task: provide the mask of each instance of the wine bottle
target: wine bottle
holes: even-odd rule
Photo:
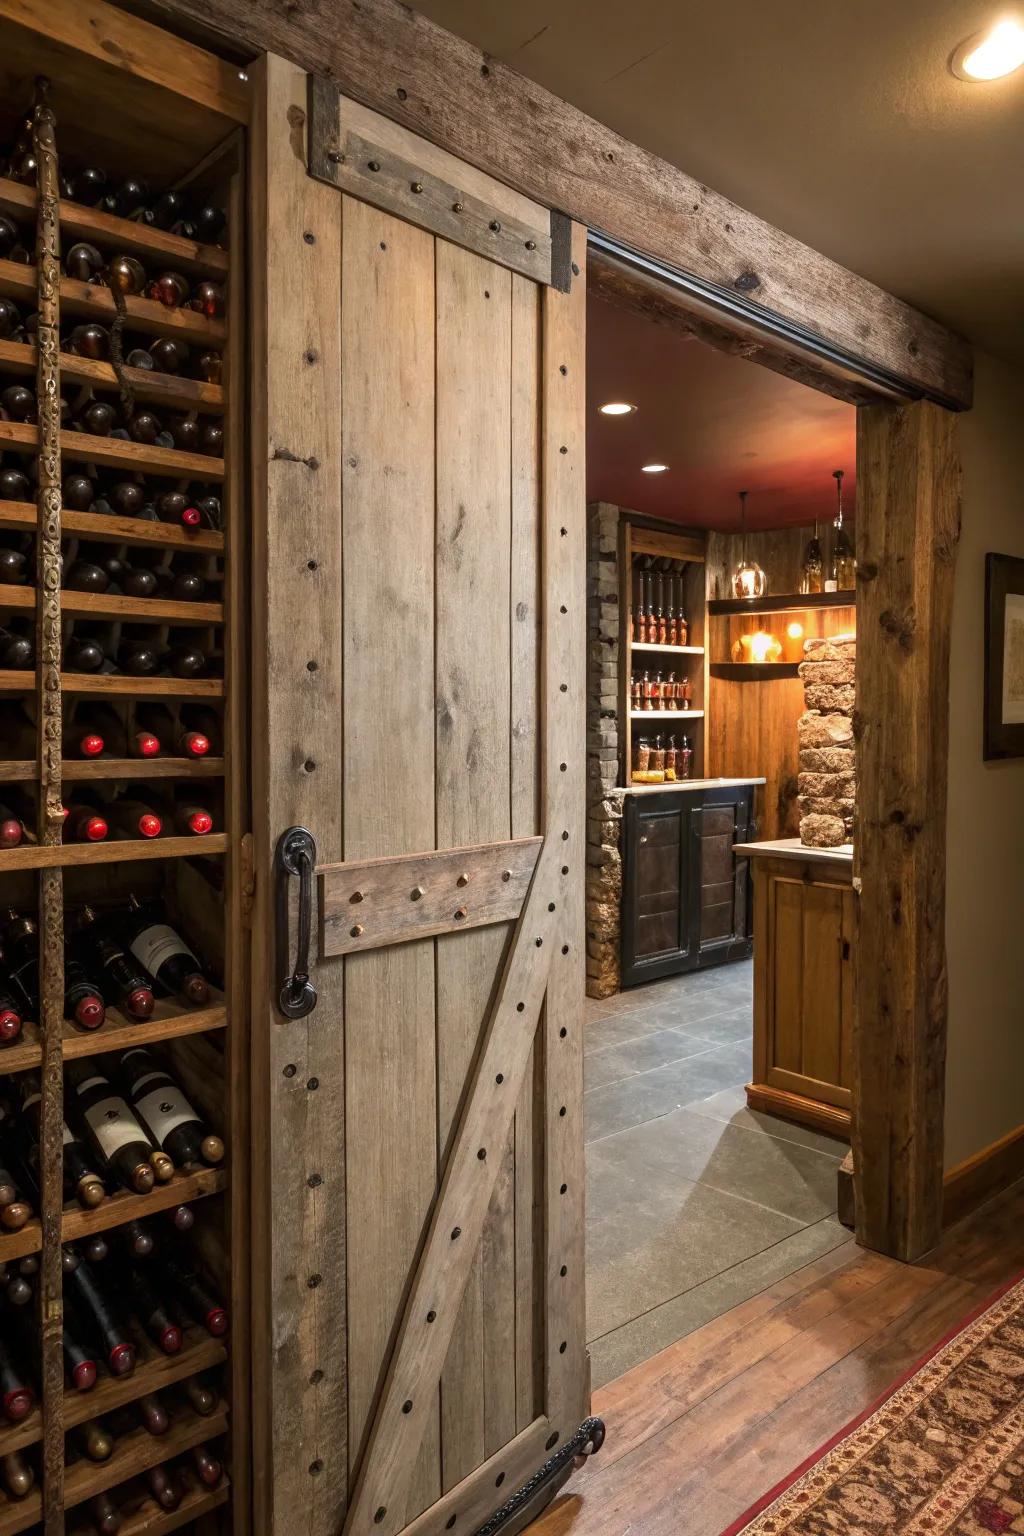
[[[164,1214],[165,1218],[174,1230],[180,1232],[189,1231],[194,1226],[195,1216],[190,1205],[183,1204],[167,1210]]]
[[[73,472],[65,476],[62,485],[62,505],[67,510],[87,511],[91,509],[96,493],[94,481],[88,475],[78,472]]]
[[[0,1408],[9,1423],[15,1423],[25,1418],[32,1408],[35,1400],[34,1394],[14,1360],[5,1340],[0,1336]]]
[[[32,541],[29,535],[8,535],[0,544],[0,584],[7,586],[18,586],[27,584],[30,573],[29,556],[32,550]]]
[[[223,317],[225,305],[225,292],[222,285],[207,279],[197,283],[191,299],[191,308],[209,318]]]
[[[0,967],[0,1045],[8,1045],[21,1036],[22,1024],[21,1006],[14,995],[13,987]],[[3,1204],[2,1187],[0,1184],[0,1204]]]
[[[152,1148],[143,1129],[123,1098],[90,1059],[73,1059],[65,1061],[65,1078],[68,1094],[84,1126],[89,1142],[126,1188],[137,1193],[145,1193],[152,1189],[155,1175],[150,1159]]]
[[[108,660],[101,637],[97,634],[89,632],[88,628],[79,629],[77,625],[75,631],[65,643],[64,654],[64,667],[67,672],[96,673],[113,671],[112,665]]]
[[[22,843],[25,833],[25,828],[20,818],[10,806],[0,802],[0,849],[16,847]]]
[[[33,422],[36,417],[36,397],[32,389],[23,384],[17,383],[6,386],[0,392],[0,415],[7,420],[19,422]]]
[[[107,820],[100,813],[98,805],[79,791],[80,799],[66,808],[66,817],[64,823],[63,842],[97,842],[107,839],[109,828]]]
[[[102,1179],[96,1171],[84,1143],[71,1132],[65,1119],[63,1123],[63,1170],[65,1186],[85,1208],[94,1208],[105,1199],[105,1190]],[[19,1085],[22,1114],[38,1147],[41,1140],[41,1092],[38,1077],[33,1073],[22,1075]]]
[[[163,829],[163,820],[149,800],[133,794],[129,788],[124,795],[108,802],[108,815],[117,835],[129,839],[148,839],[159,837]]]
[[[105,328],[98,324],[92,322],[75,326],[61,348],[73,355],[83,356],[95,360],[106,361],[109,355],[110,342],[109,333]]]
[[[30,634],[19,628],[13,628],[0,625],[0,668],[14,670],[30,670],[34,664],[35,649],[33,640]]]
[[[117,189],[107,191],[102,200],[101,205],[104,211],[123,218],[136,218],[144,209],[150,195],[147,183],[139,176],[128,176]]]
[[[194,1320],[199,1323],[214,1337],[221,1337],[228,1332],[228,1314],[226,1308],[211,1292],[204,1279],[190,1262],[185,1250],[170,1246],[160,1254],[161,1273],[175,1297]]]
[[[125,596],[142,599],[151,597],[157,594],[159,586],[157,573],[147,567],[133,563],[121,558],[118,562],[119,570],[117,582]]]
[[[117,425],[118,414],[115,408],[109,401],[93,397],[84,401],[73,413],[70,425],[72,429],[95,437],[109,437]]]
[[[150,1435],[160,1436],[166,1433],[169,1427],[169,1418],[166,1410],[156,1393],[147,1393],[137,1399],[134,1405],[142,1425]]]
[[[119,1068],[128,1100],[152,1138],[179,1168],[202,1164],[215,1165],[223,1160],[225,1148],[222,1139],[208,1131],[181,1088],[146,1047],[133,1047],[120,1058]]]
[[[91,1518],[99,1536],[116,1536],[122,1525],[122,1516],[108,1492],[101,1492],[89,1500]]]
[[[182,274],[172,271],[166,271],[159,274],[148,286],[148,296],[168,308],[179,308],[188,302],[191,292],[189,283]]]
[[[206,1385],[199,1376],[185,1379],[182,1385],[185,1394],[193,1410],[201,1416],[210,1416],[215,1410],[217,1403],[217,1394]]]
[[[82,1341],[82,1329],[78,1317],[65,1297],[62,1322],[63,1326],[62,1343],[66,1376],[75,1390],[82,1392],[90,1390],[96,1382],[97,1368],[92,1353]],[[42,1343],[39,1321],[34,1309],[30,1309],[24,1316],[31,1338],[34,1358],[39,1359],[41,1355]]]
[[[148,347],[156,371],[172,374],[182,373],[189,363],[189,348],[185,343],[171,337],[157,337]]]
[[[88,242],[77,242],[70,247],[65,257],[64,264],[65,273],[69,278],[84,282],[92,282],[102,274],[105,266],[104,257],[97,247]]]
[[[98,1282],[91,1266],[71,1249],[65,1248],[63,1260],[64,1286],[65,1292],[70,1294],[77,1309],[103,1348],[107,1365],[113,1376],[129,1375],[135,1367],[135,1347],[131,1342],[126,1328]]]
[[[137,296],[145,294],[147,286],[147,279],[144,267],[136,258],[121,252],[111,258],[106,269],[107,282],[118,291],[126,296]]]
[[[27,502],[32,499],[32,485],[29,476],[18,466],[9,463],[0,467],[0,499]]]
[[[169,799],[161,796],[159,804],[165,824],[169,824],[177,834],[184,836],[205,836],[213,830],[213,816],[207,808],[197,803]]]
[[[163,1510],[171,1512],[177,1509],[181,1502],[184,1494],[170,1466],[161,1465],[147,1469],[144,1474],[151,1494]]]
[[[83,958],[65,943],[64,972],[65,991],[64,1000],[65,1016],[84,1029],[92,1030],[101,1027],[105,1018],[105,1004],[102,994],[86,968]]]
[[[126,756],[125,727],[120,715],[110,704],[102,702],[82,702],[76,706],[73,717],[64,730],[64,756],[93,759],[105,754],[116,757]]]
[[[133,1218],[119,1229],[121,1239],[129,1254],[135,1257],[146,1257],[153,1251],[154,1243],[151,1233],[143,1223]]]
[[[100,206],[108,188],[108,177],[106,171],[99,167],[88,166],[75,173],[73,180],[75,200],[90,208]]]
[[[34,1486],[34,1473],[30,1464],[20,1452],[9,1452],[0,1456],[0,1479],[9,1497],[19,1500],[25,1498]]]
[[[220,1482],[222,1474],[222,1465],[218,1458],[213,1455],[207,1446],[201,1444],[191,1448],[191,1455],[195,1469],[201,1481],[207,1486],[215,1486]]]
[[[197,210],[194,221],[196,228],[196,237],[201,243],[211,244],[220,240],[226,229],[227,217],[225,210],[211,204],[205,204]]]
[[[164,1354],[171,1355],[178,1353],[182,1346],[183,1338],[181,1329],[171,1316],[164,1302],[150,1281],[150,1271],[148,1267],[128,1262],[123,1271],[123,1280],[132,1308],[148,1335]]]
[[[20,312],[16,304],[5,298],[0,298],[0,338],[4,339],[21,340],[22,320]]]
[[[172,635],[171,642],[161,659],[164,667],[174,676],[185,679],[197,677],[205,670],[207,658],[205,653],[192,637],[175,640]]]
[[[39,943],[37,923],[30,917],[21,915],[9,907],[3,915],[0,941],[8,976],[16,995],[22,1001],[27,1017],[38,1018],[39,993]]]
[[[175,996],[188,1006],[203,1007],[209,999],[209,986],[203,974],[200,962],[188,946],[170,925],[148,913],[134,895],[129,898],[129,908],[124,920],[126,942],[133,955],[158,984],[163,994]]]
[[[160,654],[154,644],[146,639],[133,636],[123,638],[117,643],[116,658],[118,667],[124,672],[133,676],[145,676],[154,673],[160,664]]]
[[[102,1462],[109,1459],[114,1449],[114,1439],[99,1420],[94,1420],[72,1427],[71,1432],[74,1442],[83,1455],[88,1459],[95,1462]]]
[[[101,920],[93,908],[86,906],[79,913],[75,927],[76,941],[81,948],[91,954],[100,967],[111,996],[115,998],[119,1006],[133,1019],[144,1020],[151,1016],[154,1006],[154,998],[149,978],[134,960],[130,959],[114,935],[109,925]]]

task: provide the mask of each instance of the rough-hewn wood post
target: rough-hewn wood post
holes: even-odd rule
[[[947,986],[945,950],[945,900],[949,650],[955,556],[960,524],[960,477],[955,416],[929,403],[869,405],[858,410],[856,535],[858,568],[858,830],[855,874],[860,881],[855,1068],[856,1231],[859,1242],[903,1260],[915,1259],[938,1239],[941,1221]]]

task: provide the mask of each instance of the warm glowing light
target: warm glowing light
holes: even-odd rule
[[[610,416],[624,416],[632,413],[636,411],[636,406],[632,404],[624,402],[610,402],[603,405],[599,408],[601,413]]]
[[[668,467],[666,464],[654,463],[642,465],[642,472],[650,474],[659,474],[667,471]]]
[[[1004,77],[1012,73],[1024,64],[1024,25],[1014,19],[1005,19],[994,26],[987,33],[977,34],[966,40],[953,54],[950,65],[954,74],[967,81],[988,81]]]
[[[788,623],[786,627],[784,645],[784,657],[787,662],[799,662],[802,658],[803,650],[804,628],[803,624],[795,620]]]
[[[751,659],[755,664],[776,661],[781,651],[781,645],[775,636],[767,632],[757,631],[750,638],[750,645]]]
[[[737,599],[755,599],[764,595],[766,588],[766,578],[763,570],[756,562],[744,563],[735,570],[732,579],[733,594]]]

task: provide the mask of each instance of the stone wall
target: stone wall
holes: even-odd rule
[[[618,786],[620,746],[618,724],[619,684],[619,600],[618,553],[619,507],[597,502],[588,507],[587,544],[587,707],[586,992],[590,997],[605,997],[619,991],[622,871],[620,845],[623,798]]]
[[[808,847],[836,847],[853,839],[856,792],[854,728],[856,637],[848,636],[806,640],[799,672],[804,684],[805,712],[798,721],[799,771],[798,780],[801,842]]]

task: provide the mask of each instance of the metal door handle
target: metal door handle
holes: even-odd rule
[[[278,974],[284,977],[277,1002],[280,1012],[290,1019],[302,1018],[312,1012],[317,1002],[317,993],[309,978],[309,954],[311,933],[312,883],[316,860],[316,846],[311,832],[295,825],[282,834],[277,844],[276,857]],[[299,877],[298,929],[294,969],[289,970],[288,957],[289,917],[289,879],[292,875]]]

